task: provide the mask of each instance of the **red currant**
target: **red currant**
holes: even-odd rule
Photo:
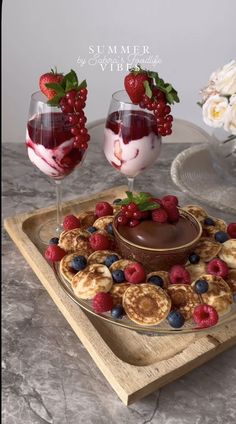
[[[88,131],[86,128],[81,128],[80,131],[81,136],[82,135],[86,135]]]
[[[79,124],[82,126],[86,123],[87,119],[84,115],[83,117],[80,117],[79,120]]]
[[[162,116],[158,117],[157,116],[156,121],[158,125],[163,125],[165,121],[164,117]]]
[[[87,88],[83,88],[80,90],[80,94],[82,95],[86,95],[86,97],[88,92]]]
[[[73,89],[69,91],[68,91],[65,96],[67,100],[75,100],[75,99],[77,95],[77,91]]]
[[[163,127],[165,129],[169,129],[170,127],[170,123],[168,122],[164,122]]]
[[[131,221],[130,219],[129,225],[130,227],[134,227],[138,225],[139,223],[140,225],[140,221],[136,219],[132,219]]]
[[[86,150],[88,147],[88,146],[87,142],[85,142],[81,143],[81,146],[80,146],[82,150]]]
[[[127,211],[127,206],[126,205],[122,205],[121,208],[121,212],[124,213]]]
[[[67,104],[63,104],[60,106],[63,113],[66,114],[71,113],[73,112],[73,108],[69,105]]]
[[[132,212],[132,213],[138,210],[138,209],[137,205],[133,202],[132,202],[127,206],[127,210]]]
[[[164,109],[164,112],[166,115],[170,113],[171,111],[171,109],[169,105],[166,105]]]
[[[80,128],[76,126],[71,128],[71,132],[74,136],[78,136],[80,133]]]
[[[166,129],[165,133],[166,131],[166,135],[171,135],[172,134],[172,130],[173,129],[170,128]]]
[[[123,215],[119,215],[117,219],[118,224],[125,225],[128,223],[128,218],[127,218]]]
[[[86,135],[80,135],[81,142],[88,142],[90,139],[90,135],[88,134],[84,134]]]
[[[167,115],[166,118],[167,123],[168,122],[172,122],[173,120],[173,116],[171,115]]]
[[[152,106],[152,102],[150,101],[149,101],[146,106],[147,109],[151,111],[152,110],[153,110]]]
[[[164,93],[160,90],[159,89],[156,95],[156,98],[159,100],[166,101],[166,97]]]
[[[159,131],[159,132],[161,136],[165,136],[166,135],[166,131],[162,126],[160,130]]]
[[[81,100],[76,100],[74,106],[76,111],[79,112],[81,111],[83,107],[82,107],[84,102]]]
[[[134,211],[133,214],[133,218],[139,220],[142,218],[142,212],[138,210],[136,211]]]
[[[71,115],[68,117],[68,119],[69,123],[73,125],[75,125],[79,123],[79,117],[75,114]]]
[[[147,95],[144,94],[142,100],[145,106],[146,105],[149,103],[150,99]]]
[[[166,107],[166,103],[163,101],[158,101],[156,105],[156,110],[160,112],[164,111],[165,107]]]
[[[127,209],[124,213],[124,216],[129,219],[133,217],[133,212],[128,210]]]

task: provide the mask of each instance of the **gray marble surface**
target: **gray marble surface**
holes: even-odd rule
[[[3,411],[2,416],[4,424],[41,424],[45,423],[62,424],[145,424],[149,423],[166,424],[234,424],[236,420],[236,347],[230,349],[204,365],[142,400],[128,407],[124,406],[103,376],[81,343],[55,305],[33,272],[9,238],[3,230],[3,340],[2,361]],[[30,163],[27,157],[25,147],[14,143],[3,146],[3,166],[4,170],[3,197],[4,217],[39,208],[54,203],[54,188],[49,180]],[[124,184],[126,180],[107,163],[96,141],[89,151],[83,167],[77,170],[64,181],[64,199],[68,200],[88,193],[95,192],[117,185]],[[168,144],[163,146],[161,157],[151,169],[137,178],[136,189],[151,191],[156,194],[173,193],[177,195],[182,203],[189,203],[194,200],[182,193],[172,183],[169,170],[172,161],[178,153],[189,146],[181,144]],[[231,221],[233,217],[208,207],[210,213]]]

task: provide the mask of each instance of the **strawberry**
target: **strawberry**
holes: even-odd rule
[[[124,82],[125,88],[131,100],[134,104],[137,104],[141,102],[146,90],[145,87],[145,82],[149,83],[149,78],[146,72],[145,71],[135,70],[131,70],[131,72],[127,75],[126,76]]]
[[[41,76],[39,80],[39,86],[42,93],[50,100],[56,95],[56,91],[52,89],[46,87],[46,84],[51,83],[55,83],[59,84],[61,83],[63,79],[63,75],[56,72],[58,71],[51,69],[51,72],[46,73],[42,75]]]

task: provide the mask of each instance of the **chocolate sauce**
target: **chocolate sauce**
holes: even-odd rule
[[[181,216],[178,222],[174,223],[159,223],[149,220],[143,221],[138,225],[136,227],[132,228],[126,225],[119,225],[118,230],[121,235],[126,239],[131,242],[137,245],[150,248],[164,249],[169,248],[174,248],[189,243],[197,237],[198,233],[197,227],[190,220],[186,218]]]

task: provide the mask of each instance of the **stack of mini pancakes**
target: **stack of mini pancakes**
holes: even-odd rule
[[[99,292],[109,292],[113,299],[113,306],[122,305],[128,318],[138,324],[148,326],[156,325],[165,320],[172,308],[177,309],[181,312],[186,321],[191,320],[194,308],[198,305],[204,303],[211,305],[216,309],[219,315],[227,313],[230,309],[233,302],[233,296],[236,292],[236,239],[230,239],[223,243],[219,243],[213,238],[216,231],[226,231],[227,225],[223,220],[214,218],[215,225],[210,227],[204,224],[204,220],[208,215],[205,210],[196,205],[188,205],[183,208],[193,214],[202,223],[203,235],[194,251],[202,258],[199,263],[195,265],[187,263],[185,268],[189,271],[191,278],[191,284],[171,284],[169,278],[169,272],[160,270],[149,273],[141,284],[132,284],[127,281],[118,284],[113,281],[112,274],[114,270],[124,270],[132,261],[121,257],[117,251],[104,250],[92,252],[89,242],[90,233],[85,229],[92,225],[99,232],[105,234],[112,239],[113,237],[107,230],[108,225],[113,221],[113,216],[108,216],[96,219],[93,211],[84,212],[80,214],[81,228],[62,232],[58,245],[68,253],[60,262],[60,271],[63,277],[70,283],[75,295],[82,299],[91,299]],[[207,263],[217,257],[225,261],[229,268],[229,272],[225,279],[215,275],[207,274]],[[72,259],[80,254],[87,258],[87,267],[77,273],[71,266]],[[195,283],[199,278],[208,281],[208,292],[198,295],[194,289]],[[119,259],[108,268],[104,263],[107,256],[116,254]],[[147,281],[152,276],[160,276],[163,282],[162,288]]]

